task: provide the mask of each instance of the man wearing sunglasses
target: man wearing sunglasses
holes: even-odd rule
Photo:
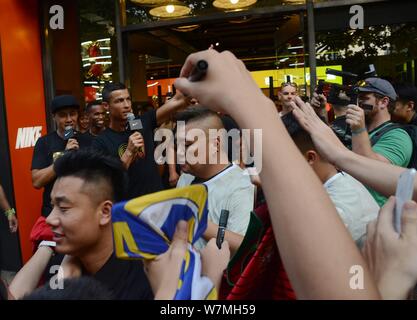
[[[393,110],[397,96],[396,92],[393,87],[388,81],[375,77],[366,79],[364,83],[358,88],[359,92],[358,105],[349,105],[346,115],[346,123],[350,125],[352,133],[352,151],[366,157],[399,166],[406,167],[409,165],[413,151],[413,142],[408,133],[402,128],[388,128],[392,125],[390,111]],[[381,207],[386,202],[386,198],[372,190],[369,190]]]
[[[283,116],[288,113],[292,111],[292,108],[291,103],[296,96],[298,96],[297,85],[298,84],[290,82],[286,82],[281,84],[281,90],[279,93],[279,98],[281,105],[282,109],[279,116]]]

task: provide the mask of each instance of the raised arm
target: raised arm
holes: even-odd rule
[[[157,109],[156,114],[157,125],[159,126],[170,119],[171,115],[180,110],[186,107],[190,104],[189,99],[184,96],[181,92],[177,91],[176,95],[171,99],[167,101],[164,105]]]
[[[231,115],[242,129],[262,129],[263,150],[262,155],[263,169],[260,174],[271,217],[272,226],[285,268],[298,298],[303,299],[379,299],[379,293],[363,258],[358,250],[317,177],[308,165],[290,138],[281,120],[277,118],[274,103],[264,96],[241,61],[229,52],[218,53],[214,49],[189,55],[180,75],[176,82],[176,87],[187,95],[194,97],[208,107]],[[203,81],[190,83],[187,79],[193,67],[200,59],[205,59],[209,65],[209,70]],[[361,290],[352,290],[349,285],[351,278],[349,271],[355,264],[363,267],[365,288]]]
[[[19,299],[28,294],[32,292],[37,286],[47,266],[49,261],[53,254],[53,250],[49,247],[45,246],[40,246],[32,257],[21,269],[16,275],[13,280],[8,289],[15,299]]]
[[[309,132],[320,155],[324,157],[335,166],[351,175],[364,184],[382,194],[388,196],[395,194],[396,186],[399,175],[407,169],[359,155],[347,149],[340,141],[331,129],[317,117],[312,108],[307,104],[300,100],[296,99],[294,106],[294,114],[305,130]],[[414,200],[417,200],[417,179],[415,185]]]

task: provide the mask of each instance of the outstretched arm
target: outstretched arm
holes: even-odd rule
[[[15,299],[19,299],[28,294],[32,292],[36,288],[47,265],[53,254],[53,250],[47,246],[42,246],[38,248],[38,249],[28,262],[26,263],[16,275],[13,280],[8,289]]]
[[[351,175],[364,184],[382,194],[388,196],[395,194],[396,186],[398,178],[406,169],[362,156],[347,149],[336,136],[332,130],[317,117],[314,111],[309,105],[304,103],[300,98],[295,100],[293,113],[302,127],[308,132],[312,138],[315,145],[321,156],[325,158],[337,167]],[[417,200],[417,179],[415,182],[414,200]]]
[[[281,120],[277,118],[274,103],[264,96],[241,61],[228,51],[218,53],[215,49],[191,54],[187,59],[180,76],[175,85],[182,92],[195,98],[211,109],[229,114],[234,118],[242,129],[250,129],[252,133],[254,129],[262,129],[262,159],[263,169],[260,174],[271,217],[271,221],[281,255],[290,280],[299,299],[379,299],[378,291],[364,260],[317,177],[308,165],[289,136]],[[352,290],[349,285],[350,277],[349,270],[354,265],[363,265],[365,290]],[[189,82],[187,78],[194,66],[201,58],[209,63],[208,73],[202,82]]]

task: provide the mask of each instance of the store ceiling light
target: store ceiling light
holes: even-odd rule
[[[136,4],[150,6],[157,5],[161,5],[167,2],[166,0],[129,0],[132,2]]]
[[[257,0],[216,0],[213,2],[213,6],[220,9],[227,10],[241,10],[250,6],[251,6],[257,2]]]
[[[187,6],[180,3],[176,3],[174,4],[162,5],[154,8],[149,11],[149,13],[153,16],[160,18],[174,18],[181,17],[187,15],[191,12],[191,9]]]
[[[193,31],[199,28],[201,26],[199,25],[185,25],[187,26],[182,26],[171,28],[174,30],[180,32],[188,32]]]
[[[292,46],[288,47],[288,50],[293,50],[302,49],[305,47],[302,45],[298,46]]]
[[[174,5],[167,5],[165,9],[166,9],[167,13],[172,14],[175,10],[175,9]]]

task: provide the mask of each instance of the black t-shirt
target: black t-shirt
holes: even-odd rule
[[[417,126],[417,114],[414,114],[411,120],[408,124],[415,125]]]
[[[82,274],[91,276],[105,286],[111,293],[114,299],[119,300],[153,300],[153,294],[148,280],[143,269],[143,263],[139,260],[127,260],[117,259],[113,253],[108,261],[104,264],[100,270],[93,275],[88,274],[84,269]]]
[[[91,146],[93,141],[96,137],[96,136],[92,134],[88,131],[84,132],[86,133],[81,133],[77,135],[80,137],[81,137],[86,145],[86,146],[90,147]]]
[[[236,122],[235,123],[234,119],[227,115],[222,115],[221,118],[224,127],[228,134],[231,130],[236,129],[240,131],[240,129]],[[235,159],[239,159],[241,155],[237,154],[233,154],[233,146],[234,142],[231,136],[228,136],[228,158],[229,162],[233,162]]]
[[[128,170],[128,199],[159,191],[163,189],[162,180],[159,174],[158,168],[154,158],[154,150],[155,148],[153,136],[153,130],[157,127],[156,118],[156,111],[154,110],[144,114],[143,116],[138,118],[142,121],[143,129],[140,131],[144,139],[145,145],[145,157],[136,159],[130,166]],[[129,136],[133,133],[127,130],[122,132],[117,132],[107,127],[100,135],[93,140],[92,147],[101,150],[110,155],[119,158],[123,155],[127,147]]]
[[[54,159],[57,155],[62,154],[65,150],[66,145],[67,141],[63,139],[54,131],[38,139],[35,145],[33,154],[31,170],[38,169],[43,169],[49,166],[53,163]],[[44,186],[43,197],[43,201],[42,208],[41,212],[43,216],[47,217],[52,210],[50,194],[54,183],[55,179]],[[79,148],[85,148],[89,146],[88,142],[82,134],[78,134],[76,138],[79,144]]]

